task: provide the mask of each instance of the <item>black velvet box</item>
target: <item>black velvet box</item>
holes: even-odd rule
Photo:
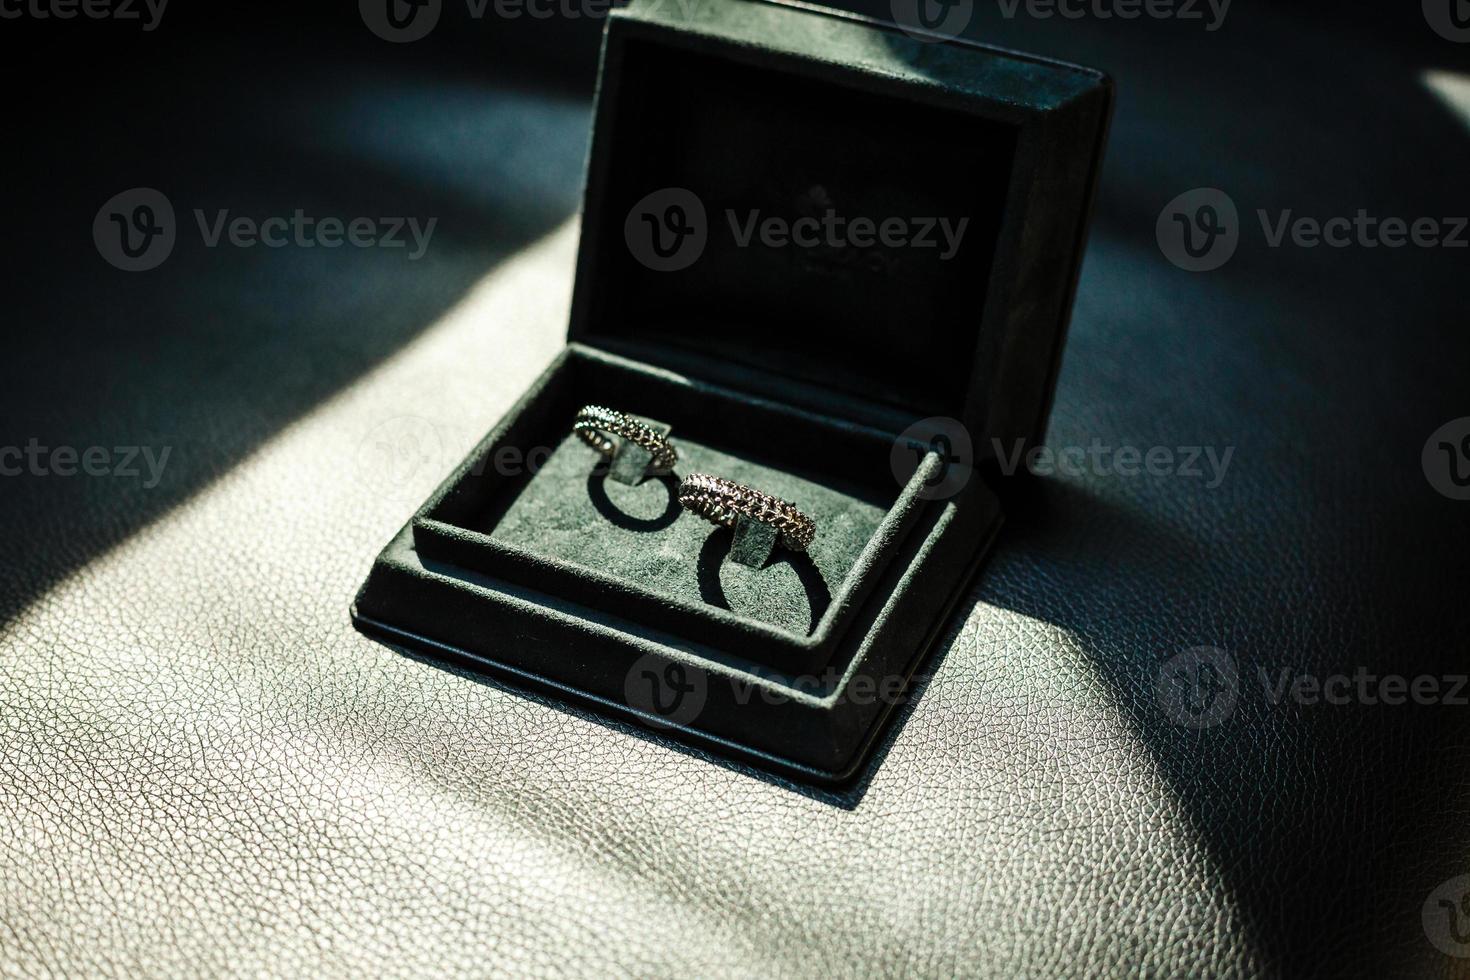
[[[608,18],[568,347],[380,555],[352,610],[359,627],[395,642],[564,695],[804,779],[840,782],[856,772],[983,557],[1002,515],[982,472],[993,445],[1042,437],[1075,284],[1111,100],[1108,79],[1092,70],[943,39],[928,39],[844,15],[745,0],[627,7]],[[817,536],[805,556],[781,549],[761,568],[730,560],[731,533],[678,508],[677,478],[695,471],[727,477],[791,501],[817,521]],[[629,484],[614,479],[569,428],[578,408],[595,403],[668,424],[681,456],[674,474]]]

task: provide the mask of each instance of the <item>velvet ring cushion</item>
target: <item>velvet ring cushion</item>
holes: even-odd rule
[[[679,503],[686,509],[717,525],[734,529],[741,516],[776,528],[781,544],[795,552],[805,552],[815,537],[815,523],[792,504],[781,499],[723,478],[693,472],[684,478],[678,492]]]
[[[657,475],[670,473],[679,460],[677,450],[665,436],[649,426],[623,413],[603,406],[589,405],[579,410],[572,429],[582,441],[606,458],[613,458],[618,446],[617,439],[625,440],[646,450],[652,458],[648,468],[650,473]]]

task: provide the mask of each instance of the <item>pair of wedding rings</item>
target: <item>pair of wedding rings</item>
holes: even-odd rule
[[[682,507],[718,526],[734,529],[742,517],[774,528],[782,545],[796,552],[805,552],[815,537],[815,523],[788,501],[724,478],[701,473],[691,473],[682,479],[677,496]],[[577,415],[572,428],[581,440],[607,459],[617,451],[619,440],[639,446],[650,455],[649,471],[658,474],[670,473],[678,460],[678,450],[663,434],[625,414],[604,406],[585,406]]]

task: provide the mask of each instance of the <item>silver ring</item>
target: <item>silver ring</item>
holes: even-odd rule
[[[573,430],[582,441],[606,458],[611,458],[616,451],[619,439],[635,444],[648,451],[653,458],[649,465],[650,472],[657,474],[669,473],[679,460],[677,451],[671,442],[657,431],[625,414],[603,406],[589,405],[580,410],[573,424]]]
[[[779,532],[780,544],[797,552],[805,552],[815,537],[815,522],[787,501],[726,479],[693,472],[684,478],[678,492],[679,503],[686,509],[717,525],[733,529],[741,516],[772,526]]]

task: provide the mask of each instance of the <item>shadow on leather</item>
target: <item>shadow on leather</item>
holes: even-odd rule
[[[377,72],[372,91],[395,95],[377,117],[362,118],[351,83],[315,77],[321,65],[306,63],[299,75],[273,75],[260,91],[242,91],[222,69],[193,85],[180,87],[168,72],[141,84],[126,118],[129,151],[98,164],[78,133],[106,141],[122,123],[107,103],[82,102],[98,119],[59,117],[54,141],[37,134],[15,171],[16,220],[36,230],[14,262],[7,304],[10,375],[0,395],[0,412],[17,446],[106,451],[110,476],[63,479],[61,465],[43,475],[32,468],[0,482],[7,519],[0,539],[12,568],[0,593],[0,623],[6,622],[65,577],[211,484],[274,434],[377,365],[438,319],[497,265],[574,214],[585,142],[585,109],[568,100],[453,81],[455,100],[438,100],[419,77]],[[129,273],[103,262],[89,232],[99,204],[134,184],[158,187],[172,203],[177,237],[170,253],[153,269]],[[319,218],[370,219],[383,247],[355,247],[344,232],[333,246],[317,240]],[[536,120],[536,176],[515,165],[499,132],[521,129]],[[380,135],[409,120],[428,147],[405,157]],[[241,218],[259,223],[263,237],[249,244],[233,239],[230,223]],[[224,66],[251,56],[248,48],[224,44],[213,53]],[[552,181],[560,171],[562,191],[525,193],[526,180]],[[263,244],[266,218],[287,221],[276,245]],[[453,183],[436,175],[447,168],[466,177]],[[416,240],[408,218],[420,219]],[[270,112],[256,103],[274,97]]]

